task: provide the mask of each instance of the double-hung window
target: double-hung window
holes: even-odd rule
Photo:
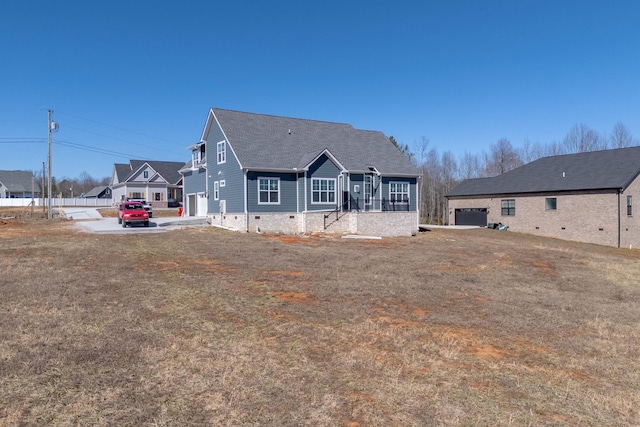
[[[215,181],[214,184],[213,195],[213,199],[217,201],[218,199],[219,201],[219,181]]]
[[[403,182],[390,182],[389,187],[389,195],[391,203],[409,203],[409,183]]]
[[[312,178],[312,203],[321,204],[331,204],[335,203],[336,199],[336,178]]]
[[[279,204],[280,202],[279,192],[280,192],[279,186],[280,178],[258,178],[258,204]]]
[[[226,141],[222,141],[217,143],[217,164],[221,164],[226,162]]]
[[[503,199],[505,200],[501,200],[501,215],[504,216],[515,216],[515,199]]]

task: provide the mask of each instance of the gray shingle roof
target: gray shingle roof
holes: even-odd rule
[[[0,182],[11,192],[26,192],[30,193],[32,189],[32,180],[34,176],[32,172],[28,171],[19,171],[16,170],[12,171],[0,171]],[[37,180],[34,184],[35,192],[40,192],[40,186]]]
[[[110,187],[106,186],[96,186],[89,191],[83,194],[82,196],[86,198],[95,197],[99,195],[108,188]]]
[[[537,193],[567,191],[608,190],[624,189],[640,174],[640,147],[626,148],[556,156],[544,157],[496,177],[465,180],[448,193],[446,197],[530,193]]]
[[[125,181],[144,164],[146,163],[158,173],[170,184],[178,184],[182,177],[179,171],[186,164],[182,162],[158,161],[142,160],[130,160],[129,164],[114,164],[115,169],[120,183]]]
[[[418,176],[419,171],[382,132],[355,129],[349,124],[327,122],[250,113],[213,108],[210,110],[219,122],[231,148],[232,148],[243,168],[254,169],[273,169],[286,170],[301,169],[327,148],[347,170],[354,172],[368,171],[370,166],[375,166],[380,173],[387,175],[403,175]]]

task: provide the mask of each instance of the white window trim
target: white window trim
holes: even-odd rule
[[[219,200],[219,183],[218,181],[214,181],[213,199],[216,201]]]
[[[216,150],[217,164],[222,164],[226,163],[226,141],[221,141],[217,143]],[[222,148],[224,149],[220,150],[220,146],[224,147]]]
[[[392,187],[395,183],[396,188],[396,190],[398,185],[407,185],[407,189],[406,196],[407,200],[405,201],[399,201],[401,202],[396,201],[393,203],[400,204],[409,204],[410,200],[410,189],[411,187],[410,183],[402,181],[393,181],[389,182],[389,199],[391,202],[392,198]],[[400,193],[397,191],[393,194],[400,194],[404,195],[405,193],[404,192]]]
[[[363,189],[363,193],[365,201],[365,205],[367,206],[371,206],[372,204],[373,190],[373,177],[370,175],[366,175],[364,176]],[[369,196],[369,200],[367,202],[367,196]],[[368,186],[368,191],[367,189]]]
[[[280,178],[278,177],[258,177],[257,182],[257,190],[258,194],[257,195],[258,205],[280,205],[281,197],[281,193]],[[261,192],[260,185],[260,181],[262,180],[266,180],[270,181],[272,180],[276,180],[278,184],[278,188],[277,193],[278,201],[276,202],[261,202],[260,197]],[[271,190],[266,190],[270,193],[271,193]]]
[[[311,183],[311,197],[310,201],[312,205],[336,205],[338,199],[337,182],[337,178],[312,178]],[[332,191],[328,190],[313,190],[313,182],[317,180],[319,181],[324,180],[329,181],[333,181],[334,185]],[[313,195],[316,191],[321,193],[325,192],[328,194],[332,192],[334,193],[334,201],[332,202],[329,201],[325,202],[319,201],[314,203]]]
[[[221,187],[225,187],[226,185],[226,180],[220,180],[219,185]]]

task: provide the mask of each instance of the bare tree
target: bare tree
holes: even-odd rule
[[[550,143],[546,144],[544,149],[545,153],[544,156],[555,156],[560,155],[567,154],[564,146],[563,143],[555,140]]]
[[[459,172],[459,177],[462,179],[466,179],[477,178],[481,176],[481,172],[483,169],[479,156],[476,154],[472,154],[465,151],[463,155],[460,157],[458,170]]]
[[[588,127],[587,125],[581,123],[573,126],[569,132],[564,138],[563,143],[566,153],[575,153],[602,150],[607,148],[607,139],[594,130]]]
[[[609,138],[610,146],[613,148],[621,148],[630,147],[636,145],[633,136],[623,123],[619,122],[615,124],[613,129]]]
[[[445,224],[447,215],[447,204],[445,196],[455,185],[457,183],[456,178],[458,175],[458,166],[452,151],[447,151],[443,153],[441,160],[441,179],[439,197],[438,201],[440,205],[439,214],[439,221]]]
[[[523,163],[517,151],[513,147],[510,141],[505,138],[501,138],[496,143],[491,145],[489,154],[485,155],[486,165],[485,167],[487,176],[497,176],[522,165]]]
[[[545,156],[546,150],[545,146],[538,142],[532,143],[528,138],[525,139],[521,148],[518,152],[521,159],[524,164],[531,162]]]

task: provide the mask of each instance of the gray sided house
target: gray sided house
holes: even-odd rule
[[[92,189],[88,192],[82,194],[80,198],[100,198],[111,199],[112,197],[111,189],[107,186],[97,186]]]
[[[465,180],[447,194],[450,224],[467,225],[486,225],[490,223],[504,223],[510,230],[570,240],[622,247],[640,248],[640,215],[634,211],[634,201],[640,197],[640,147],[626,148],[547,157],[542,158],[496,177]]]
[[[110,187],[114,203],[118,203],[127,198],[143,199],[151,203],[155,207],[167,207],[169,199],[182,199],[182,176],[179,171],[184,166],[183,162],[154,161],[144,160],[130,160],[128,164],[114,164]]]
[[[39,198],[41,195],[41,191],[39,183],[35,180],[32,172],[28,171],[4,171],[0,171],[0,198]]]
[[[412,235],[418,230],[418,187],[419,171],[382,132],[353,129],[352,125],[241,112],[214,108],[209,113],[200,142],[189,147],[193,159],[182,169],[185,191],[185,215],[210,217],[211,223],[242,231],[291,233],[329,232],[385,236]]]

